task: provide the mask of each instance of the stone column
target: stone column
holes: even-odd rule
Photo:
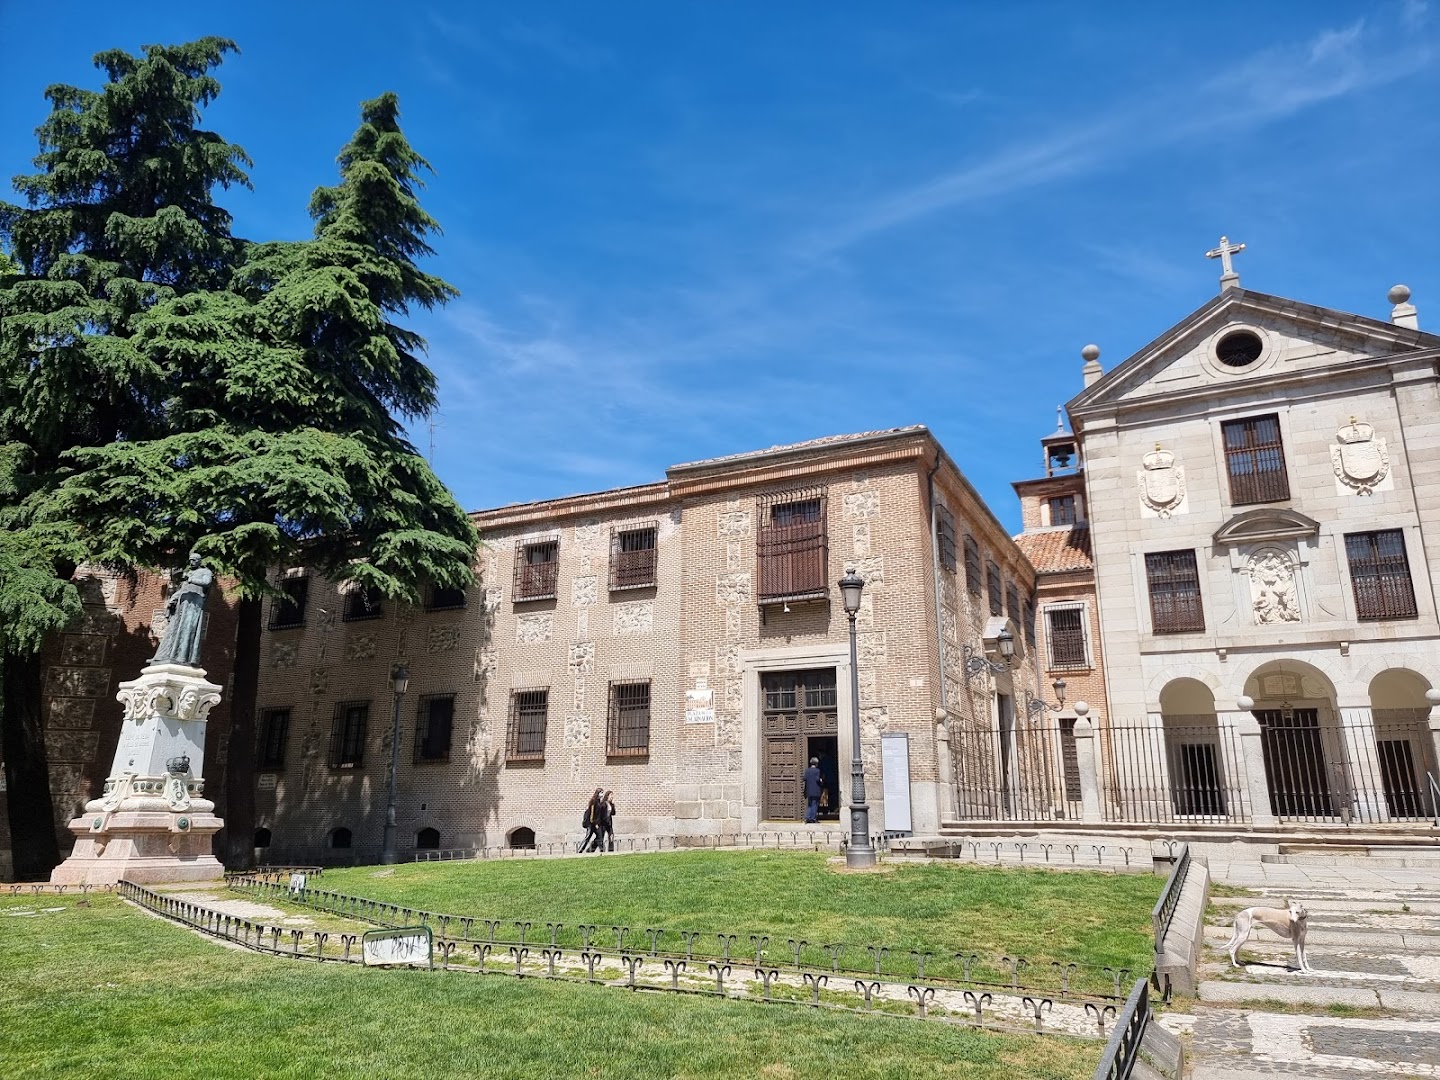
[[[1077,702],[1075,708],[1077,716],[1073,731],[1075,741],[1081,793],[1082,821],[1088,823],[1097,823],[1101,821],[1100,780],[1098,765],[1097,742],[1093,725],[1087,714],[1089,710],[1084,702]]]
[[[955,784],[950,742],[948,709],[941,707],[936,709],[935,737],[937,760],[937,776],[939,789],[938,810],[940,822],[955,820],[957,812]]]
[[[1385,797],[1377,749],[1372,711],[1369,706],[1338,709],[1340,730],[1338,742],[1346,768],[1342,778],[1345,782],[1345,789],[1331,791],[1337,813],[1346,818],[1348,810],[1362,822],[1372,823],[1390,820],[1388,801]]]
[[[1274,827],[1277,820],[1271,809],[1268,781],[1264,762],[1261,727],[1258,720],[1249,710],[1230,714],[1232,724],[1237,733],[1240,746],[1242,774],[1250,805],[1252,824],[1257,827]]]
[[[213,814],[214,803],[203,798],[203,768],[206,722],[210,711],[221,698],[221,686],[206,681],[204,669],[169,663],[146,666],[137,680],[121,683],[116,697],[124,706],[122,729],[103,795],[87,803],[84,813],[68,825],[77,838],[72,855],[51,873],[56,884],[104,884],[127,880],[140,884],[219,879],[224,870],[211,852],[211,839],[224,823]]]

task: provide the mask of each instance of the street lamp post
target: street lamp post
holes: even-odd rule
[[[853,569],[847,569],[847,573],[839,582],[844,608],[849,621],[852,733],[851,834],[846,854],[846,865],[850,870],[874,867],[876,860],[876,853],[870,838],[862,756],[859,710],[858,661],[856,619],[865,582]]]
[[[394,694],[391,740],[391,757],[389,766],[387,807],[383,838],[382,863],[388,865],[397,863],[395,844],[397,787],[402,699],[408,687],[409,672],[405,664],[397,664],[392,670],[391,676]]]

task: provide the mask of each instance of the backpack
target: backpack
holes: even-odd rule
[[[582,816],[582,829],[589,829],[592,824],[592,812],[593,808],[588,804]]]

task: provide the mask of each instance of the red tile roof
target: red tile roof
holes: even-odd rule
[[[1040,574],[1089,570],[1093,569],[1090,540],[1090,529],[1086,526],[1078,526],[1067,529],[1057,529],[1021,534],[1014,538],[1017,544]]]

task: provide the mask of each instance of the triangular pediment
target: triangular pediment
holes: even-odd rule
[[[1066,405],[1072,419],[1116,408],[1187,397],[1246,394],[1248,388],[1378,360],[1382,362],[1415,353],[1440,350],[1440,336],[1385,321],[1235,288],[1225,291],[1102,376]],[[1253,361],[1233,348],[1237,342],[1259,347]]]
[[[1279,507],[1262,507],[1232,516],[1214,535],[1213,540],[1218,545],[1235,545],[1267,541],[1289,540],[1316,536],[1319,530],[1318,522],[1296,511]]]

